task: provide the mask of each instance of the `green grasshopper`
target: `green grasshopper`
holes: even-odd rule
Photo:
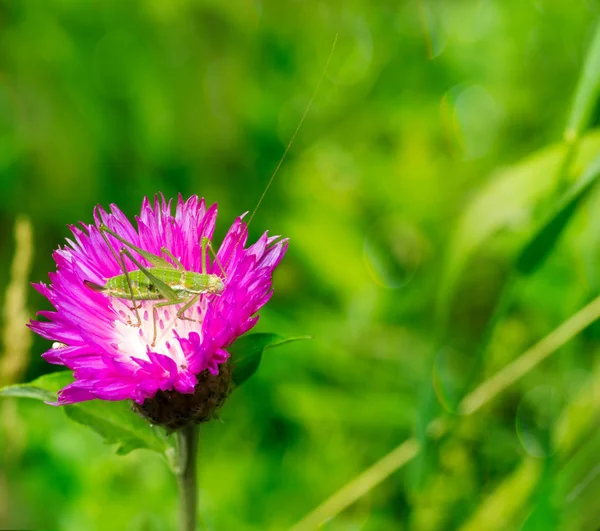
[[[220,275],[207,273],[206,268],[207,247],[212,249],[209,238],[202,238],[201,246],[202,273],[187,271],[180,261],[165,248],[161,248],[161,254],[170,258],[176,265],[172,264],[163,257],[155,255],[132,244],[117,234],[105,225],[100,225],[99,230],[103,238],[113,253],[123,272],[123,273],[107,279],[103,286],[86,280],[84,284],[95,291],[101,292],[111,297],[130,300],[138,322],[129,324],[140,327],[141,321],[136,301],[162,301],[153,305],[153,336],[152,347],[156,344],[157,332],[158,308],[177,304],[186,303],[175,313],[178,319],[194,320],[184,316],[185,311],[192,307],[199,299],[202,294],[221,294],[225,288],[224,283]],[[125,245],[117,255],[108,239],[107,233]],[[129,249],[133,250],[150,262],[151,266],[144,266],[134,257]],[[139,269],[127,271],[124,260],[125,255]]]

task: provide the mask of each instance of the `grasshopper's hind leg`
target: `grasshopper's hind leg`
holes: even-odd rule
[[[183,316],[183,313],[195,304],[199,299],[201,294],[195,294],[194,296],[190,298],[184,306],[178,310],[176,314],[179,319],[182,319],[192,321],[197,321],[195,319]]]
[[[156,342],[157,334],[158,308],[174,305],[182,302],[178,300],[176,301],[170,301],[160,302],[153,305],[153,338],[151,346],[154,347]],[[185,317],[182,314],[194,304],[198,299],[200,294],[192,296],[189,301],[181,308],[176,312],[176,317],[180,319],[195,321],[194,319]]]
[[[142,321],[139,312],[139,308],[141,308],[141,303],[138,305],[136,302],[132,284],[131,279],[129,273],[125,268],[124,255],[130,255],[126,249],[121,249],[119,253],[122,267],[127,284],[129,292],[131,298],[130,299],[133,305],[131,308],[134,312],[137,319],[137,324],[133,324],[130,320],[129,324],[133,326],[141,327]]]
[[[162,246],[161,251],[162,255],[171,258],[175,265],[177,269],[185,270],[185,268],[179,259],[176,258],[167,248],[163,247]]]

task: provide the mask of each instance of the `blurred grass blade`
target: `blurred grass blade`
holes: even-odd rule
[[[564,133],[565,141],[572,144],[578,139],[581,133],[588,124],[591,114],[600,94],[600,21],[597,21],[593,37],[588,49],[584,65],[576,89],[572,107]]]
[[[526,374],[554,352],[594,322],[600,318],[600,296],[568,319],[544,338],[530,348],[516,359],[493,376],[481,384],[462,400],[459,407],[459,412],[464,415],[472,414]]]
[[[27,366],[32,338],[32,334],[25,326],[29,319],[26,305],[29,286],[28,281],[33,259],[33,231],[30,220],[25,217],[18,217],[14,227],[16,249],[11,266],[10,281],[5,295],[4,312],[3,350],[0,360],[0,386],[9,384],[18,380]]]
[[[461,531],[500,531],[508,528],[519,529],[518,523],[514,520],[520,513],[522,506],[532,493],[535,488],[541,472],[541,461],[529,457],[510,475],[502,481],[495,491],[488,496],[479,506],[477,510],[461,528]]]
[[[565,408],[555,426],[553,437],[555,446],[559,449],[562,456],[568,456],[577,449],[579,444],[590,436],[590,431],[600,433],[600,366],[596,366],[591,378],[578,385],[577,392]]]
[[[338,514],[349,505],[364,495],[394,472],[412,460],[419,453],[419,445],[415,437],[407,440],[347,484],[301,521],[291,528],[291,531],[307,531],[316,529],[328,519]]]
[[[549,334],[494,376],[480,385],[461,402],[459,410],[464,416],[473,414],[530,371],[586,328],[600,318],[600,297],[599,296],[564,322]],[[420,444],[414,437],[405,441],[335,493],[294,526],[292,531],[308,531],[318,528],[327,520],[334,517],[417,456],[420,451]],[[438,437],[446,432],[443,418],[433,419],[428,428],[428,434],[433,437]]]
[[[558,207],[552,216],[546,221],[520,253],[516,263],[516,268],[519,272],[527,275],[536,270],[553,248],[567,224],[581,203],[588,195],[597,183],[600,176],[600,156],[598,156],[588,167],[580,179],[568,190],[560,201]]]
[[[598,449],[600,445],[600,432],[597,421],[599,412],[597,407],[595,411],[596,423],[591,425],[586,435],[578,444],[574,452],[567,455],[562,454],[562,465],[557,472],[557,500],[565,500],[562,504],[563,510],[563,519],[571,524],[567,529],[579,530],[590,529],[596,530],[600,529],[600,514],[598,502],[600,494],[600,466],[598,462]]]

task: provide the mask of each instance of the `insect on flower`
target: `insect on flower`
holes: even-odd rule
[[[61,348],[52,348],[42,356],[51,363],[66,365],[74,371],[75,382],[59,392],[58,406],[96,398],[111,400],[131,399],[139,404],[163,391],[193,394],[200,374],[205,371],[216,376],[229,356],[226,348],[257,322],[256,312],[270,299],[272,274],[287,249],[287,240],[263,234],[255,244],[246,247],[247,225],[238,217],[226,235],[212,263],[207,251],[216,224],[217,204],[207,207],[204,200],[193,196],[186,200],[179,196],[172,214],[172,203],[161,196],[151,202],[144,198],[136,228],[114,204],[109,213],[99,207],[94,212],[94,224],[71,227],[74,239],[54,253],[58,271],[50,274],[51,286],[40,283],[35,286],[57,309],[38,313],[48,321],[32,321],[31,328],[45,338],[64,344]],[[195,290],[187,284],[183,288],[167,278],[168,274],[188,277],[206,285]],[[123,246],[118,255],[112,246],[109,237]]]
[[[155,303],[152,308],[153,322],[153,335],[152,346],[156,345],[158,308],[186,302],[176,313],[177,318],[194,320],[184,316],[184,312],[192,307],[199,299],[202,294],[221,294],[224,289],[223,280],[216,274],[207,274],[206,257],[206,250],[210,245],[210,240],[204,236],[201,243],[202,255],[201,261],[202,273],[187,271],[181,262],[165,247],[161,248],[162,257],[149,253],[127,241],[106,226],[102,224],[99,229],[109,248],[113,249],[106,235],[110,235],[126,246],[121,249],[118,256],[113,252],[114,256],[121,265],[122,274],[109,278],[103,286],[90,281],[84,281],[85,286],[119,299],[129,299],[132,303],[137,321],[136,326],[140,327],[142,322],[135,302],[140,300],[165,301]],[[145,267],[134,257],[128,247],[149,261],[152,267]],[[128,272],[124,259],[126,256],[139,269]],[[163,257],[169,257],[174,262],[174,266]]]

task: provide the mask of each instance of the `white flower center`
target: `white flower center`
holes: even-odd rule
[[[191,332],[197,332],[202,338],[202,322],[206,309],[207,302],[202,296],[200,301],[186,310],[181,318],[177,316],[177,312],[188,302],[163,306],[155,306],[164,301],[136,301],[137,311],[133,310],[133,302],[128,300],[112,299],[112,306],[118,317],[114,322],[115,328],[114,343],[119,353],[127,358],[136,357],[149,361],[147,354],[148,347],[153,352],[168,356],[174,360],[180,369],[186,369],[188,364],[179,342],[173,333],[175,330],[181,338],[187,338]]]

